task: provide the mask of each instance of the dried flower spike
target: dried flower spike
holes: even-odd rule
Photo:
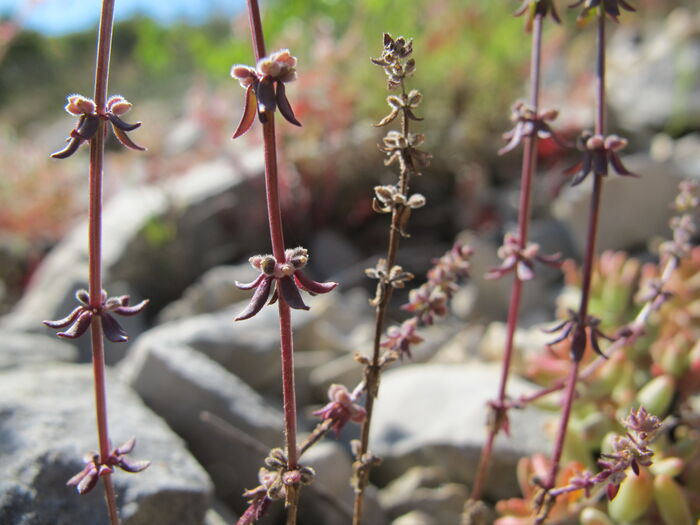
[[[130,299],[128,295],[113,297],[107,297],[107,293],[103,290],[101,294],[101,304],[97,307],[90,306],[89,295],[86,290],[79,290],[76,294],[76,298],[81,304],[72,311],[69,315],[62,319],[54,321],[44,321],[43,323],[50,328],[57,329],[67,328],[67,330],[57,333],[59,337],[71,339],[75,339],[83,335],[90,326],[94,316],[100,316],[105,336],[112,342],[124,342],[128,340],[128,335],[111,313],[123,316],[132,316],[141,312],[150,300],[145,300],[134,306],[129,305]]]
[[[249,261],[253,267],[261,272],[256,279],[248,283],[236,282],[236,286],[241,290],[255,289],[254,295],[246,308],[235,319],[236,321],[248,319],[257,314],[264,306],[274,288],[274,292],[270,304],[275,302],[281,294],[283,299],[291,308],[307,310],[310,308],[304,303],[298,289],[300,289],[312,295],[327,293],[336,287],[338,283],[332,282],[323,283],[315,281],[307,276],[301,271],[306,265],[308,261],[308,251],[301,247],[285,250],[285,261],[278,263],[273,255],[259,255],[251,257]]]
[[[81,95],[71,95],[65,108],[67,112],[74,116],[78,117],[78,122],[75,127],[70,133],[68,139],[68,145],[62,150],[55,152],[50,156],[60,159],[66,158],[74,154],[81,145],[92,138],[98,130],[99,119],[109,120],[113,131],[120,143],[130,149],[144,151],[145,149],[132,141],[127,132],[132,131],[141,126],[141,121],[131,125],[123,121],[120,117],[131,109],[132,105],[122,96],[113,96],[108,99],[104,113],[99,113],[94,101]]]
[[[244,65],[234,65],[231,70],[231,76],[239,81],[240,85],[246,90],[244,111],[240,122],[233,135],[234,139],[244,134],[252,126],[256,112],[261,123],[268,121],[268,116],[278,108],[283,117],[293,125],[302,126],[295,116],[286,94],[285,83],[296,81],[296,71],[297,59],[291,55],[288,49],[282,49],[259,60],[255,68]]]

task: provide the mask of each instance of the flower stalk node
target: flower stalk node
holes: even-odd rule
[[[553,131],[548,123],[555,120],[558,115],[558,111],[552,109],[537,111],[530,105],[524,102],[520,101],[514,104],[511,110],[511,120],[516,124],[511,130],[503,134],[503,139],[507,141],[506,145],[497,151],[499,155],[503,155],[513,150],[520,145],[524,137],[537,137],[543,139],[551,138],[559,146],[566,149],[570,146]]]
[[[120,296],[108,297],[106,291],[101,291],[101,303],[96,306],[91,306],[89,293],[83,289],[76,291],[76,298],[80,304],[65,318],[53,321],[42,321],[49,328],[57,329],[68,328],[56,334],[60,337],[70,339],[75,339],[83,335],[89,328],[95,316],[100,316],[105,336],[112,342],[124,342],[128,340],[128,335],[112,314],[123,316],[135,316],[143,310],[149,302],[148,298],[136,305],[130,306],[130,296],[126,295]]]
[[[535,261],[556,268],[561,267],[562,261],[559,253],[551,255],[539,255],[539,245],[535,243],[529,243],[523,248],[520,239],[515,235],[511,233],[507,233],[504,237],[503,245],[498,249],[497,254],[504,261],[499,267],[490,269],[485,276],[486,279],[497,279],[514,272],[519,280],[526,281],[533,279],[535,277],[534,266]]]

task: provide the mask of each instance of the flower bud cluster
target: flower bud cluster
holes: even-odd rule
[[[392,90],[400,87],[405,79],[413,74],[415,70],[415,59],[409,58],[413,51],[413,45],[412,40],[407,40],[403,37],[392,38],[388,33],[384,33],[383,39],[384,47],[381,57],[370,59],[373,63],[384,68],[388,82],[388,88]]]

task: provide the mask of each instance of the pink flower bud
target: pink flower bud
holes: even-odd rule
[[[132,104],[127,101],[124,97],[117,95],[112,97],[107,101],[106,108],[107,110],[117,116],[120,116],[128,112],[131,108]]]
[[[65,107],[66,111],[75,116],[79,116],[85,114],[94,114],[96,110],[96,104],[90,99],[76,94],[68,97],[68,103]]]

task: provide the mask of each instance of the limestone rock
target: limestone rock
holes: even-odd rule
[[[54,364],[28,370],[11,370],[0,373],[0,465],[3,473],[0,489],[0,523],[11,525],[103,525],[108,522],[101,486],[84,496],[78,495],[74,488],[65,486],[66,481],[83,468],[82,457],[97,446],[91,366],[87,365]],[[110,435],[115,444],[120,444],[135,435],[138,441],[131,456],[136,459],[148,459],[152,464],[140,474],[129,474],[117,469],[114,479],[123,525],[150,525],[154,523],[177,523],[181,525],[200,525],[210,503],[212,488],[210,480],[202,468],[191,456],[180,439],[157,416],[147,409],[130,389],[108,374],[108,398]]]

